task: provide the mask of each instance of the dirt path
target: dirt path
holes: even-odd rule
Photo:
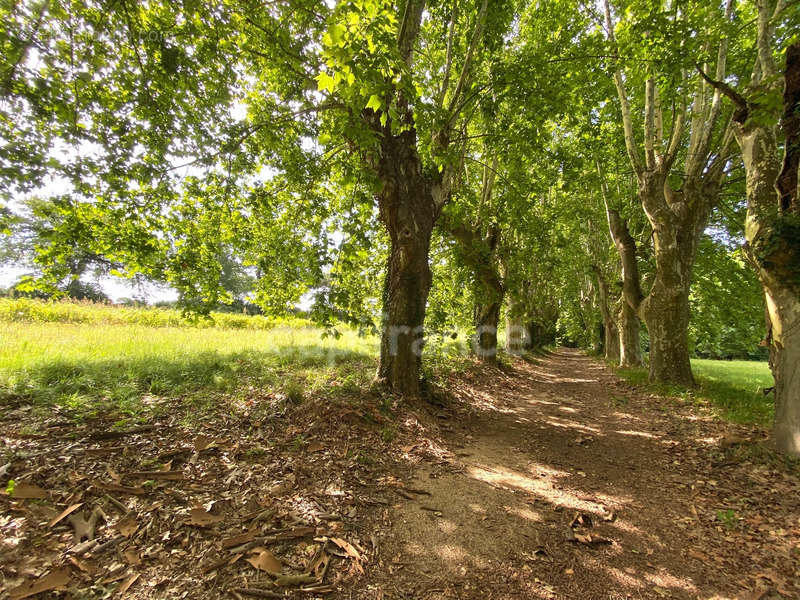
[[[619,380],[605,365],[576,351],[563,349],[534,362],[516,361],[512,368],[484,371],[453,382],[460,404],[453,413],[439,415],[445,429],[437,444],[430,441],[406,450],[415,471],[404,498],[386,513],[387,532],[382,553],[378,598],[558,598],[581,599],[644,598],[800,598],[800,487],[795,476],[756,457],[763,444],[751,440],[763,432],[726,425],[679,401],[650,398]],[[727,445],[733,435],[751,437],[745,445]]]

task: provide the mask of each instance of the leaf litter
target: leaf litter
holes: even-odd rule
[[[672,416],[652,409],[653,401],[606,377],[607,387],[628,397],[624,430],[632,429],[631,419],[664,438],[619,438],[609,447],[607,431],[600,426],[589,435],[556,429],[543,415],[521,427],[505,415],[531,416],[518,407],[529,398],[548,406],[591,407],[601,420],[604,397],[595,385],[542,383],[532,366],[517,365],[488,377],[467,372],[448,382],[449,399],[436,409],[421,405],[395,408],[391,417],[384,413],[385,399],[366,395],[356,400],[309,399],[300,407],[276,406],[273,397],[256,393],[234,411],[220,398],[219,406],[188,419],[179,407],[145,425],[110,433],[112,418],[84,423],[32,422],[31,412],[11,410],[2,415],[2,488],[10,479],[22,494],[0,495],[0,586],[14,600],[59,590],[65,598],[343,598],[374,599],[607,598],[611,588],[638,598],[749,597],[800,598],[797,549],[800,545],[797,476],[740,454],[757,442],[728,445],[717,442],[733,432],[746,441],[764,439],[760,432],[697,417],[694,406],[678,407]],[[496,468],[511,455],[534,462],[531,489],[519,489],[500,480],[514,476]],[[570,357],[542,366],[554,379],[582,377],[589,360]],[[446,536],[444,545],[415,547],[403,539],[406,515],[420,522],[423,534],[414,542],[428,544],[433,534]],[[442,497],[439,483],[469,481],[466,498]],[[603,496],[604,482],[630,470],[617,494],[625,501]],[[565,496],[576,506],[549,504],[543,493]],[[493,436],[498,455],[487,455],[480,436]],[[47,437],[21,434],[28,424],[49,431]],[[396,440],[386,443],[380,429],[397,427]],[[569,486],[580,470],[580,493]],[[609,569],[618,574],[612,584],[607,581]],[[482,472],[491,484],[474,478]]]

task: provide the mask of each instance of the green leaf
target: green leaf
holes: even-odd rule
[[[318,91],[324,91],[328,90],[332,92],[335,91],[336,86],[336,82],[334,77],[323,71],[318,74],[316,78],[318,82]]]
[[[382,108],[382,101],[380,97],[376,94],[372,94],[369,99],[368,104],[367,102],[366,108],[371,109],[377,112]]]
[[[347,30],[345,26],[338,24],[333,24],[328,31],[332,44],[337,45],[343,45],[344,37]]]

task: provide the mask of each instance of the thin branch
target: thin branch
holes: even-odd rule
[[[737,92],[733,88],[723,81],[717,81],[713,79],[705,73],[700,65],[696,63],[695,66],[700,75],[712,86],[733,101],[737,109],[737,114],[734,119],[741,124],[746,120],[749,110],[749,106],[745,98]]]

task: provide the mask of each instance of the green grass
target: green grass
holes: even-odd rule
[[[735,423],[765,425],[771,424],[774,414],[774,398],[772,394],[764,395],[763,390],[773,385],[773,378],[767,362],[692,359],[692,367],[698,387],[690,392],[671,386],[648,385],[648,387],[659,394],[689,397],[702,401],[706,401],[716,408],[722,417]],[[619,374],[632,383],[639,385],[647,385],[647,370],[643,368],[617,369]]]
[[[0,299],[0,408],[31,404],[37,413],[48,414],[55,406],[75,420],[100,417],[124,421],[143,420],[160,411],[173,410],[177,407],[199,408],[249,402],[270,394],[296,405],[315,393],[348,394],[367,389],[374,375],[380,341],[374,336],[361,336],[349,327],[339,327],[340,337],[323,337],[323,330],[297,318],[282,319],[214,313],[214,321],[186,321],[177,310],[119,307],[86,303]],[[450,339],[432,341],[426,346],[425,375],[432,379],[465,366],[466,347]]]
[[[345,330],[339,339],[322,338],[319,328],[278,327],[269,330],[245,329],[148,327],[136,325],[96,325],[61,323],[0,323],[0,405],[32,404],[42,410],[57,405],[78,419],[106,413],[142,417],[159,406],[158,398],[179,398],[190,403],[212,402],[215,391],[232,397],[271,391],[281,392],[292,401],[302,401],[305,393],[327,386],[339,389],[362,385],[374,366],[377,344],[375,337],[359,337],[355,331]]]
[[[151,327],[175,327],[241,329],[271,329],[277,327],[313,327],[310,321],[294,317],[286,318],[265,317],[260,315],[250,316],[241,314],[212,312],[208,318],[184,316],[179,310],[153,307],[133,307],[68,300],[51,302],[25,298],[12,299],[0,297],[0,321],[34,323],[76,323],[114,325],[139,325]]]

